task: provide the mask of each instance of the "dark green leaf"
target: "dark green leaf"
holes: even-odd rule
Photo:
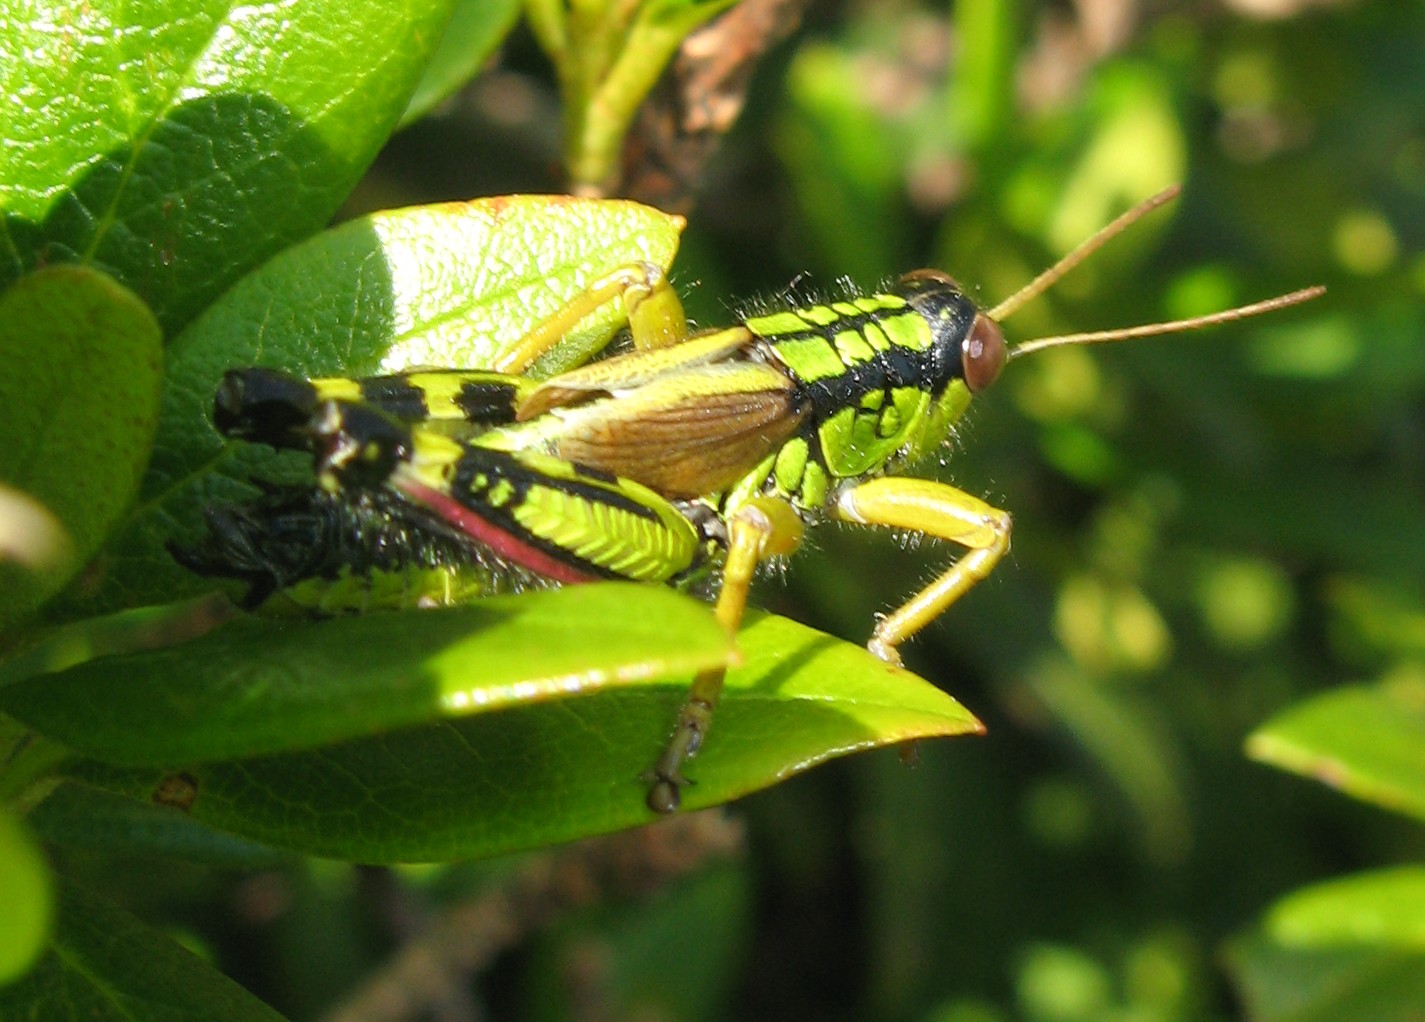
[[[151,450],[157,415],[162,366],[161,336],[152,314],[133,294],[103,274],[80,266],[57,266],[27,275],[0,295],[0,407],[5,412],[0,438],[0,482],[27,496],[53,515],[68,538],[49,558],[40,556],[34,538],[0,535],[0,613],[0,627],[19,619],[61,588],[76,569],[92,556],[134,497]],[[17,527],[14,518],[0,519],[0,530]]]
[[[611,583],[482,600],[472,606],[347,617],[320,621],[243,619],[181,645],[93,660],[60,673],[35,677],[6,688],[0,698],[7,711],[39,732],[89,756],[119,764],[171,767],[301,749],[403,727],[532,703],[544,703],[590,691],[678,678],[728,661],[728,639],[704,606],[661,587]]]
[[[166,646],[201,636],[239,613],[231,602],[217,593],[191,600],[167,605],[137,608],[102,617],[84,619],[34,633],[23,648],[13,652],[0,663],[0,687],[40,674],[57,672],[98,657]]]
[[[666,739],[687,682],[662,682],[601,687],[588,695],[523,703],[497,713],[481,713],[306,752],[195,766],[180,778],[192,797],[183,799],[195,819],[274,846],[363,862],[430,861],[493,855],[649,823],[643,775]],[[759,616],[739,637],[745,664],[731,672],[709,741],[687,772],[697,783],[685,791],[685,809],[714,805],[780,781],[835,756],[883,745],[981,730],[978,722],[954,699],[913,675],[873,658],[866,651],[781,618]],[[113,785],[141,796],[160,781],[157,774],[86,764],[77,770],[92,783]]]
[[[69,884],[60,890],[58,927],[49,952],[23,981],[0,988],[0,1016],[7,1019],[68,1020],[91,1022],[191,1022],[281,1022],[281,1016],[189,952],[112,905]]]
[[[160,805],[72,783],[62,783],[28,814],[27,822],[44,842],[111,855],[158,856],[223,867],[252,868],[267,867],[291,860],[291,855],[205,826],[189,817]]]
[[[43,264],[76,260],[105,267],[143,297],[169,332],[181,326],[247,269],[326,222],[390,133],[449,17],[454,1],[377,0],[355,5],[326,0],[294,5],[246,6],[213,1],[163,0],[137,5],[108,0],[60,7],[45,17],[33,5],[9,0],[0,7],[0,33],[10,54],[27,54],[0,64],[0,94],[9,97],[0,172],[4,227],[0,283]]]

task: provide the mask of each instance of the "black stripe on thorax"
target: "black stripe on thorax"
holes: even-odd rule
[[[827,324],[817,324],[804,318],[807,308],[786,310],[804,323],[804,329],[788,332],[777,332],[765,335],[758,334],[762,339],[774,345],[782,341],[801,341],[813,337],[818,337],[830,342],[834,336],[847,330],[860,332],[870,325],[915,313],[908,305],[900,308],[888,308],[852,314],[844,314],[831,309],[829,303],[816,307],[830,309],[838,318]],[[747,318],[755,319],[763,317],[756,316]]]
[[[789,373],[796,383],[796,397],[810,402],[813,410],[812,420],[818,424],[848,407],[856,407],[867,394],[880,391],[885,392],[904,387],[913,387],[935,395],[943,389],[948,379],[937,380],[931,352],[918,352],[893,344],[869,360],[847,368],[843,373],[809,382],[798,379],[794,373]]]

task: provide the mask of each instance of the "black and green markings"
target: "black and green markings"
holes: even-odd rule
[[[463,602],[497,591],[549,584],[546,576],[500,557],[457,527],[395,493],[378,487],[337,493],[310,486],[261,485],[262,495],[247,505],[217,504],[204,511],[207,533],[197,545],[167,544],[177,562],[200,574],[246,582],[242,607],[331,612]],[[355,379],[334,378],[303,379],[281,371],[256,368],[230,371],[221,380],[214,401],[214,424],[224,435],[284,449],[313,450],[312,416],[325,402],[350,401],[453,436],[467,435],[514,418],[515,409],[536,384],[527,378],[491,372],[441,369]]]
[[[999,323],[1120,231],[1178,193],[1170,189],[1130,210],[1001,305],[981,312],[950,277],[932,269],[909,273],[887,292],[746,318],[733,326],[688,336],[680,305],[658,268],[639,264],[603,277],[488,370],[411,373],[363,380],[300,381],[262,369],[230,372],[218,395],[217,425],[230,436],[312,451],[317,480],[307,513],[324,520],[313,541],[328,548],[310,561],[278,556],[282,574],[260,569],[277,583],[345,563],[354,573],[381,560],[351,537],[375,535],[386,515],[396,544],[426,545],[448,562],[485,558],[555,582],[618,578],[678,585],[709,573],[717,585],[716,616],[731,635],[739,629],[753,576],[761,562],[795,551],[806,525],[829,519],[910,531],[957,543],[966,552],[876,625],[867,647],[887,662],[899,662],[898,648],[986,576],[1009,548],[1010,514],[946,483],[896,473],[941,448],[974,395],[994,382],[1006,362],[1037,350],[1183,331],[1242,318],[1307,300],[1322,292],[1317,287],[1196,319],[1006,344]],[[699,674],[651,771],[646,802],[657,813],[676,810],[684,784],[683,767],[705,739],[724,680],[721,670]],[[522,374],[579,319],[614,301],[627,313],[634,350],[591,362],[539,383]],[[287,530],[282,514],[259,502],[241,511],[209,512],[215,545],[186,563],[214,574],[235,574]]]
[[[308,449],[310,440],[308,425],[319,404],[337,399],[370,405],[402,420],[448,429],[457,434],[512,421],[517,407],[536,385],[532,380],[507,374],[470,370],[430,370],[357,379],[339,378],[302,379],[283,372],[258,368],[229,371],[220,382],[214,401],[214,425],[224,436],[268,444],[278,448]]]
[[[557,582],[572,583],[615,578],[663,583],[681,581],[702,567],[708,545],[691,519],[650,489],[634,481],[531,451],[511,452],[455,440],[410,425],[367,405],[332,400],[323,405],[310,427],[319,486],[332,493],[391,491],[465,534],[502,559]]]

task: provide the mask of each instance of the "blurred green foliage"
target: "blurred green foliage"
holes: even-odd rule
[[[969,3],[945,7],[898,1],[817,5],[757,72],[746,113],[709,168],[674,272],[696,321],[708,325],[795,288],[834,293],[845,275],[865,288],[919,264],[947,269],[992,305],[1131,202],[1180,179],[1185,193],[1008,323],[1014,339],[1190,315],[1320,282],[1331,291],[1309,307],[1203,334],[1101,349],[1051,351],[1016,364],[977,404],[938,472],[1015,513],[1015,547],[998,572],[906,650],[908,665],[952,693],[990,725],[985,739],[921,745],[915,770],[886,752],[845,760],[738,804],[748,850],[645,901],[612,901],[572,914],[497,960],[475,987],[491,1018],[868,1018],[941,1022],[1418,1019],[1425,965],[1422,805],[1425,801],[1425,93],[1425,9],[1413,4],[1247,3],[1204,5]],[[252,872],[173,864],[68,848],[61,864],[146,918],[158,919],[289,1018],[317,1018],[373,971],[424,918],[509,878],[520,861],[379,872],[326,862],[287,862]],[[529,35],[516,29],[495,68],[394,139],[349,202],[345,216],[376,207],[560,187],[553,77]],[[856,641],[947,552],[829,527],[756,596],[763,606]],[[470,991],[452,993],[442,1017],[459,1018]]]

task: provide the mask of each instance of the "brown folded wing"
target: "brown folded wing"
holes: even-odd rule
[[[803,421],[807,409],[797,406],[793,385],[780,371],[758,363],[743,362],[689,367],[620,395],[606,397],[561,413],[557,449],[562,458],[637,481],[668,496],[689,498],[717,493],[738,480],[788,439]]]

